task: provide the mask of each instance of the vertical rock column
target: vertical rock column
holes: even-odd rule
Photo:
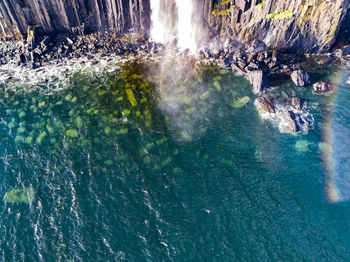
[[[40,26],[45,33],[50,33],[69,32],[75,27],[84,25],[86,32],[104,31],[121,32],[125,32],[131,29],[137,32],[148,34],[150,21],[149,17],[150,11],[149,0],[48,0],[2,0],[0,3],[0,22],[1,38],[8,38],[17,33],[25,34],[28,26]]]

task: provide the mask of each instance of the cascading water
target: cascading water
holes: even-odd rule
[[[162,43],[166,45],[173,42],[176,38],[178,48],[182,51],[188,49],[193,53],[198,49],[198,40],[196,39],[196,35],[199,28],[194,18],[195,16],[195,0],[151,0],[151,7],[152,11],[151,18],[152,23],[151,28],[151,40]]]
[[[176,3],[178,11],[177,34],[178,32],[177,38],[178,42],[177,43],[179,48],[183,50],[188,48],[192,52],[196,51],[197,45],[195,34],[197,29],[195,24],[193,20],[194,12],[194,0],[186,1],[188,0],[176,0]]]

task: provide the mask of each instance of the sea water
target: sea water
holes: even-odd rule
[[[270,94],[277,98],[297,96],[303,99],[308,112],[314,116],[310,130],[297,135],[281,133],[276,123],[261,119],[254,105],[255,98],[247,81],[231,72],[214,66],[206,66],[177,71],[178,66],[164,67],[155,62],[145,63],[130,60],[101,71],[87,67],[67,72],[58,70],[57,77],[49,81],[32,77],[30,81],[21,81],[24,76],[2,80],[0,92],[0,193],[2,200],[0,204],[0,261],[309,261],[349,261],[350,225],[349,203],[345,201],[331,202],[327,193],[327,183],[330,173],[321,145],[328,142],[325,135],[326,128],[334,128],[334,107],[341,106],[343,114],[348,114],[346,101],[334,99],[337,93],[349,88],[346,77],[341,78],[342,85],[334,94],[318,96],[312,93],[311,87],[295,88],[289,79],[272,80]],[[325,71],[321,74],[315,69],[311,80],[334,76],[334,70]],[[347,161],[343,160],[334,170],[338,175],[348,171]],[[349,129],[341,129],[343,146],[348,143]],[[343,155],[336,151],[336,144],[333,150],[335,159],[342,159]],[[350,118],[342,118],[347,124]]]

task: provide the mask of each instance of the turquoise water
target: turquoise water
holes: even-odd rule
[[[153,64],[141,65],[136,62],[128,64],[112,73],[93,74],[86,70],[69,75],[65,86],[58,82],[13,88],[15,81],[3,85],[1,91],[0,195],[5,196],[0,203],[0,261],[304,261],[348,261],[350,257],[350,223],[349,202],[330,203],[326,184],[331,175],[322,145],[329,142],[328,131],[333,128],[334,107],[347,107],[347,103],[338,105],[334,95],[314,96],[309,88],[294,88],[290,81],[279,79],[272,81],[273,90],[271,94],[277,97],[297,95],[304,99],[314,120],[309,132],[297,135],[280,133],[277,124],[261,120],[253,103],[255,98],[248,83],[241,77],[215,67],[180,70],[177,66],[164,68]],[[334,77],[331,71],[315,72],[311,78]],[[337,92],[348,92],[345,75]]]

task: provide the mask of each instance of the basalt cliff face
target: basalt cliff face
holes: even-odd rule
[[[314,53],[328,51],[334,42],[342,23],[345,19],[349,5],[349,0],[295,0],[291,1],[281,0],[182,0],[186,1],[195,1],[196,11],[194,15],[202,24],[202,28],[206,28],[209,35],[213,37],[219,35],[223,38],[228,37],[235,37],[240,41],[248,43],[256,39],[264,41],[267,46],[285,52]],[[45,33],[62,32],[82,32],[109,31],[119,33],[133,31],[148,35],[151,27],[151,9],[150,0],[1,0],[0,5],[0,38],[19,38],[27,33],[28,26],[40,26]],[[178,14],[168,14],[174,17]]]
[[[213,15],[206,16],[212,27],[223,36],[236,35],[238,39],[244,42],[250,42],[255,39],[264,41],[266,45],[279,51],[286,52],[297,52],[308,53],[327,52],[334,42],[343,21],[346,16],[349,5],[349,0],[294,0],[290,1],[282,0],[220,0],[214,9]],[[350,29],[350,24],[346,26]]]
[[[147,33],[150,27],[150,9],[149,0],[2,0],[0,3],[0,32],[2,38],[11,38],[26,34],[28,26],[40,26],[44,33],[76,32],[83,28],[85,32],[107,31],[118,32],[125,32],[133,29],[141,33]]]

